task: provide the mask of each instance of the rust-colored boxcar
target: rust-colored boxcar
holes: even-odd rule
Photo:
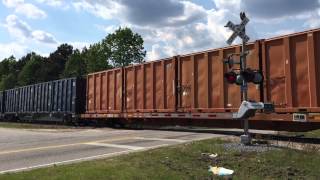
[[[117,114],[121,113],[123,109],[122,100],[123,94],[122,96],[123,90],[123,72],[122,68],[118,69],[115,69],[98,72],[87,75],[87,88],[86,113],[93,113],[101,114],[106,113],[113,114]]]
[[[320,29],[279,37],[263,40],[261,40],[263,69],[266,78],[265,91],[265,99],[270,102],[274,102],[277,112],[320,112],[320,63]]]
[[[178,95],[177,93],[178,101],[178,109],[184,112],[225,112],[236,111],[240,105],[241,96],[240,95],[240,87],[235,85],[231,85],[226,82],[224,78],[224,74],[227,69],[223,62],[230,54],[239,54],[241,50],[241,46],[232,46],[230,47],[217,49],[186,55],[180,56],[178,60]],[[250,44],[246,47],[250,52],[247,58],[248,66],[258,69],[260,65],[259,56],[259,49],[260,51],[259,41]],[[260,86],[249,85],[249,98],[253,100],[260,101]]]
[[[237,45],[168,58],[136,65],[89,74],[87,78],[87,112],[81,117],[88,118],[104,118],[113,117],[145,119],[161,118],[170,119],[188,119],[192,122],[199,123],[201,118],[210,121],[232,119],[233,112],[237,111],[241,102],[240,87],[236,85],[227,83],[224,78],[224,73],[228,71],[227,67],[222,61],[232,54],[240,54],[241,46]],[[297,121],[302,122],[320,122],[320,29],[316,29],[299,33],[273,38],[260,40],[247,44],[246,48],[249,52],[247,59],[247,66],[253,69],[258,69],[264,73],[265,81],[259,85],[249,84],[248,91],[249,100],[272,102],[276,105],[276,113],[268,114],[258,113],[252,120],[276,122],[282,121],[287,122]],[[240,56],[235,56],[237,61]]]
[[[125,112],[172,112],[176,111],[175,104],[175,92],[176,70],[176,58],[170,59],[165,59],[157,61],[153,61],[145,64],[129,66],[124,68],[124,84],[125,88],[124,97],[124,106]]]

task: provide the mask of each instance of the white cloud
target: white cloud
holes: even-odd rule
[[[35,0],[39,3],[41,3],[52,7],[57,8],[64,10],[68,10],[70,7],[71,0],[69,3],[69,1],[61,0]]]
[[[284,18],[293,17],[301,14],[311,12],[316,10],[320,7],[320,3],[316,0],[300,1],[302,0],[247,0],[242,0],[241,3],[241,8],[247,12],[252,16],[257,18],[266,19],[273,20],[271,19]]]
[[[106,34],[113,33],[118,27],[114,25],[102,26],[104,25],[96,25],[97,28],[105,32]]]
[[[183,5],[184,9],[183,14],[182,14],[179,16],[168,18],[168,24],[172,26],[175,25],[184,24],[188,24],[194,22],[195,22],[198,20],[200,20],[206,17],[206,11],[203,7],[188,1],[181,1],[181,2]]]
[[[35,19],[42,19],[46,17],[47,15],[45,12],[34,5],[30,3],[25,3],[24,0],[2,0],[3,4],[7,7],[9,8],[13,8],[15,9],[15,13],[19,14],[24,15],[28,18]]]
[[[318,17],[312,18],[306,21],[305,25],[311,28],[319,28],[320,26],[320,16]]]
[[[23,42],[28,38],[31,36],[32,30],[30,26],[25,22],[21,20],[15,15],[8,15],[6,18],[6,24],[4,24],[4,27],[6,27],[10,35],[18,40],[18,41]]]
[[[239,19],[238,15],[240,7],[240,1],[234,0],[228,2],[216,0],[216,6],[221,9],[216,9],[207,10],[203,7],[191,1],[163,0],[164,1],[152,0],[148,1],[138,0],[134,1],[128,0],[115,1],[113,0],[106,2],[99,0],[93,1],[80,1],[73,4],[76,10],[89,12],[98,17],[105,19],[109,19],[118,20],[120,24],[130,27],[136,32],[142,35],[145,42],[150,48],[147,53],[147,59],[153,59],[196,51],[223,46],[230,33],[224,26],[228,20],[232,20]],[[96,26],[108,33],[117,28],[113,25],[105,26]]]
[[[34,19],[41,19],[46,17],[47,16],[45,12],[33,5],[33,4],[26,3],[21,5],[20,5],[16,7],[15,11],[16,13],[24,15],[29,18]]]
[[[121,10],[121,5],[117,2],[113,0],[107,1],[103,1],[99,3],[95,3],[95,1],[87,1],[83,0],[81,1],[75,2],[73,3],[73,7],[78,11],[86,11],[93,14],[98,17],[100,17],[104,19],[110,19],[114,18],[115,15],[120,15],[122,11]]]
[[[161,48],[162,47],[158,44],[154,44],[154,46],[153,44],[150,51],[148,51],[146,59],[151,60],[153,60],[160,59],[162,55],[160,54]]]
[[[44,3],[50,6],[58,7],[63,5],[64,3],[64,1],[62,0],[37,0],[37,2],[42,3]]]
[[[21,42],[22,43],[26,41],[28,39],[34,40],[41,43],[52,44],[57,44],[57,42],[53,35],[47,32],[45,32],[41,30],[33,30],[26,22],[21,20],[15,15],[8,15],[6,18],[6,24],[3,26],[6,27],[9,33],[12,37],[16,38],[16,40]]]
[[[277,36],[279,36],[293,33],[296,31],[293,29],[281,29],[283,30],[279,30],[274,32],[270,32],[264,33],[266,39],[267,38]]]
[[[33,39],[37,40],[38,42],[42,42],[50,44],[56,44],[57,42],[52,34],[51,34],[47,32],[45,32],[41,30],[36,30],[31,33]]]
[[[319,28],[320,26],[320,7],[318,10],[314,12],[311,12],[309,13],[310,17],[308,18],[303,19],[305,20],[304,26],[308,27],[309,28]]]
[[[27,51],[27,46],[21,44],[16,42],[13,42],[9,43],[0,43],[0,61],[12,55],[14,55],[16,57],[20,57],[24,55]]]
[[[85,47],[89,47],[92,43],[88,42],[68,42],[66,43],[72,45],[74,49],[78,49],[81,50]]]
[[[231,11],[223,8],[221,9],[202,10],[206,13],[205,18],[186,25],[181,26],[164,28],[159,28],[148,31],[142,31],[143,36],[147,44],[154,44],[151,49],[147,53],[147,60],[153,60],[159,58],[188,53],[219,47],[226,46],[225,42],[232,33],[228,29],[223,26],[230,20],[236,23],[239,21],[238,12],[234,7]],[[248,27],[248,34],[254,39],[256,35],[251,27]],[[186,7],[185,12],[192,12],[191,9],[195,9],[196,3],[191,6]],[[231,5],[227,4],[228,5],[222,4],[218,7],[231,7]]]
[[[11,8],[15,7],[24,3],[24,0],[2,0],[3,4],[7,7]]]
[[[241,0],[213,0],[213,1],[215,4],[217,9],[235,9],[239,10],[241,4]]]

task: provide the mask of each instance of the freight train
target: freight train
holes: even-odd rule
[[[240,86],[230,84],[225,80],[224,75],[228,70],[223,60],[232,54],[239,54],[242,46],[236,45],[154,61],[87,74],[86,78],[71,78],[36,84],[7,90],[0,93],[0,105],[1,117],[8,120],[26,119],[31,120],[64,121],[74,122],[81,121],[108,121],[125,125],[131,124],[140,126],[145,125],[179,125],[213,127],[242,127],[242,121],[233,119],[233,113],[237,111],[241,103]],[[248,67],[262,71],[265,79],[261,84],[249,84],[248,91],[248,98],[253,101],[264,102],[272,102],[275,106],[275,112],[267,114],[262,112],[257,112],[255,117],[250,119],[250,127],[257,129],[268,129],[292,131],[300,131],[320,128],[320,28],[268,39],[263,39],[247,44],[248,53],[247,60]]]

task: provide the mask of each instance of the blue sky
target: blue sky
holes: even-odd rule
[[[69,43],[78,49],[100,40],[120,26],[126,26],[141,34],[145,41],[145,48],[147,52],[147,59],[151,60],[218,47],[226,46],[225,42],[231,32],[224,27],[228,20],[239,22],[239,12],[245,11],[250,19],[247,30],[251,40],[270,37],[320,27],[320,0],[227,0],[109,0],[79,0],[75,1],[57,0],[2,0],[0,4],[0,60],[12,54],[18,58],[29,52],[33,51],[45,56],[56,49],[60,43]]]

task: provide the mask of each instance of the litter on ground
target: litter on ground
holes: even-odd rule
[[[228,176],[233,174],[234,172],[233,170],[227,169],[223,167],[219,167],[215,166],[216,167],[209,166],[209,172],[211,172],[215,175],[222,176]]]

